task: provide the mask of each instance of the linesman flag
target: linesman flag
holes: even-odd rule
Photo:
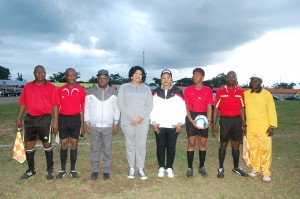
[[[249,150],[249,146],[246,136],[243,136],[243,158],[245,163],[249,168],[251,165],[250,154]]]
[[[14,146],[13,151],[13,158],[19,162],[21,163],[25,162],[26,158],[25,150],[23,140],[19,129],[18,132],[17,132]]]

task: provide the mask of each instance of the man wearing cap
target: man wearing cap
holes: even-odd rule
[[[250,79],[251,89],[244,92],[245,96],[247,135],[249,146],[250,155],[252,170],[249,176],[254,177],[258,176],[261,172],[263,175],[263,181],[267,182],[271,182],[271,174],[270,170],[271,164],[272,140],[272,136],[274,135],[274,131],[277,126],[277,115],[274,101],[272,96],[270,92],[265,89],[261,86],[263,80],[261,76],[257,75],[253,75]]]
[[[248,175],[243,171],[239,167],[239,158],[240,154],[239,151],[240,141],[242,138],[245,128],[245,123],[244,100],[244,94],[242,89],[238,87],[237,82],[237,74],[233,71],[229,71],[226,76],[226,85],[219,89],[216,94],[216,103],[213,118],[213,133],[215,137],[217,133],[217,119],[220,114],[220,135],[219,158],[219,168],[217,171],[217,177],[222,178],[224,177],[224,169],[223,164],[225,159],[226,153],[226,149],[229,142],[231,140],[233,162],[234,164],[232,171],[236,173],[241,176],[247,177]]]
[[[150,117],[151,123],[155,132],[157,148],[157,158],[159,166],[158,177],[163,177],[165,172],[169,178],[174,178],[173,166],[176,150],[176,144],[178,135],[181,131],[181,127],[185,122],[186,111],[183,93],[180,89],[172,84],[172,75],[171,71],[166,69],[162,71],[161,76],[161,87],[157,87],[153,92],[153,108]]]
[[[109,180],[112,161],[111,153],[112,149],[112,135],[118,131],[118,125],[120,114],[117,104],[117,91],[109,86],[108,85],[109,79],[109,75],[107,70],[102,69],[98,71],[97,78],[98,84],[87,90],[84,119],[86,126],[87,132],[90,133],[90,142],[91,146],[90,159],[90,163],[92,170],[91,179],[96,180],[98,176],[99,172],[99,164],[101,152],[103,153],[104,166],[103,171],[103,180]]]

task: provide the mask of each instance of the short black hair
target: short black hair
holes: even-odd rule
[[[202,76],[205,76],[205,71],[201,68],[196,68],[193,70],[193,74],[196,72],[198,72],[202,74]]]
[[[145,82],[146,78],[146,74],[144,68],[140,66],[133,66],[129,71],[129,75],[128,73],[129,79],[131,79],[134,73],[138,70],[140,70],[142,73],[142,82]]]

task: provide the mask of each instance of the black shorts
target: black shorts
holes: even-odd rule
[[[201,137],[208,138],[208,129],[210,128],[204,129],[199,129],[194,126],[189,120],[186,116],[186,127],[187,137],[189,137],[199,135]],[[203,115],[207,116],[207,113],[205,112],[190,112],[191,116],[193,120],[199,115]]]
[[[220,116],[220,122],[219,120],[220,128],[220,139],[221,143],[226,142],[228,142],[230,139],[236,141],[240,141],[242,138],[243,131],[242,130],[242,123],[241,116],[228,117],[226,116]]]
[[[49,139],[51,142],[51,128],[50,130],[51,122],[51,116],[50,114],[46,114],[41,116],[32,116],[28,114],[27,113],[24,120],[25,134],[24,138],[25,142],[29,141],[33,141],[37,139],[37,134],[42,142],[49,142]]]
[[[64,115],[60,114],[59,117],[58,123],[59,129],[59,135],[60,139],[65,139],[70,137],[75,139],[79,139],[80,132],[81,122],[80,114],[72,115]]]

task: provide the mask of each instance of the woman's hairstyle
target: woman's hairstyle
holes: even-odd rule
[[[146,74],[144,68],[140,66],[134,66],[129,70],[129,74],[127,75],[129,75],[129,79],[132,79],[133,74],[138,70],[140,70],[142,73],[142,82],[145,82],[146,78]]]

